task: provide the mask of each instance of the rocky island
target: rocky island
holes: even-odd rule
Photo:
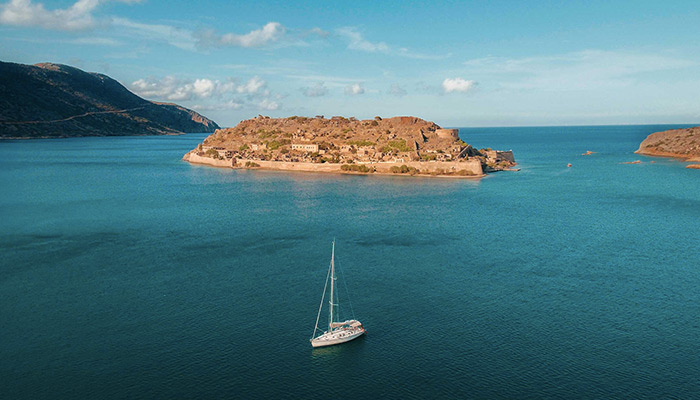
[[[44,63],[33,65],[0,62],[0,139],[59,138],[85,136],[147,135],[180,134],[186,132],[212,132],[219,128],[217,124],[196,112],[175,104],[152,102],[137,96],[115,80],[103,74],[89,73],[67,65]]]
[[[690,128],[670,130],[651,134],[642,142],[636,153],[646,155],[678,158],[688,162],[696,162],[685,167],[689,168],[700,169],[700,138],[700,127],[694,127]]]
[[[385,174],[452,177],[482,177],[485,173],[511,169],[516,165],[512,151],[500,151],[489,149],[477,149],[461,140],[456,129],[444,129],[432,122],[413,117],[376,118],[368,120],[361,120],[339,116],[328,118],[317,116],[313,118],[294,116],[286,118],[259,117],[241,122],[233,128],[219,129],[183,157],[185,161],[219,167],[366,174]]]

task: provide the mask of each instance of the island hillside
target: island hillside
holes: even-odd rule
[[[653,156],[658,156],[679,158],[691,162],[700,162],[700,127],[693,127],[691,128],[670,130],[651,134],[642,142],[636,153]],[[691,168],[700,169],[700,164],[691,164],[686,167]]]
[[[196,148],[186,154],[183,159],[192,163],[234,168],[257,168],[300,171],[422,175],[431,176],[456,176],[469,177],[482,176],[486,172],[510,169],[516,164],[511,151],[478,150],[461,140],[456,129],[444,129],[432,122],[413,117],[376,118],[369,120],[360,120],[336,116],[329,119],[322,116],[311,118],[295,116],[284,118],[259,117],[242,121],[236,127],[218,130],[208,137]]]
[[[218,125],[200,114],[175,104],[157,103],[146,100],[132,93],[117,81],[103,74],[88,73],[76,68],[64,65],[47,63],[28,65],[0,62],[0,138],[48,138],[82,136],[177,134],[187,132],[212,132],[218,129]]]

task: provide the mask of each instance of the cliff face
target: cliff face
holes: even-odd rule
[[[152,102],[135,95],[115,80],[103,74],[88,73],[76,68],[64,65],[45,63],[32,66],[20,64],[0,62],[0,138],[25,138],[91,136],[175,134],[187,132],[212,132],[219,128],[216,123],[193,111],[174,104]]]
[[[655,156],[663,156],[681,158],[691,161],[700,161],[700,127],[693,127],[693,128],[670,130],[651,134],[642,142],[636,153]]]

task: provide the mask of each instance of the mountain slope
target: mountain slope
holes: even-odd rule
[[[12,63],[0,62],[0,138],[27,138],[54,137],[173,134],[188,132],[212,132],[219,128],[216,123],[193,111],[174,104],[152,102],[135,95],[114,79],[102,74],[88,73],[76,68],[59,64],[43,63],[32,66]]]

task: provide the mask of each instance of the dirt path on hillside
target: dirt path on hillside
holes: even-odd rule
[[[143,107],[139,107],[128,109],[108,111],[89,112],[82,114],[69,117],[63,119],[46,121],[0,121],[0,124],[13,124],[17,125],[30,124],[55,123],[69,121],[78,118],[99,114],[110,114],[123,113],[136,110],[142,109],[146,108],[142,106]]]

